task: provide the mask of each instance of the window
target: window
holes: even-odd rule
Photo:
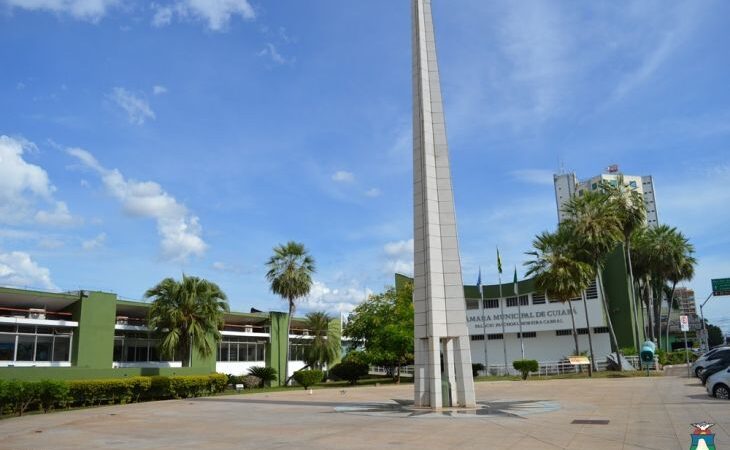
[[[563,330],[556,330],[556,336],[571,336],[572,334],[572,330],[570,329],[565,329]]]
[[[538,305],[547,303],[546,302],[546,298],[544,293],[534,293],[532,296],[532,301],[533,305]]]
[[[168,359],[162,358],[159,349],[160,340],[154,337],[153,333],[147,332],[142,332],[124,331],[118,330],[115,335],[114,340],[113,361],[119,363],[140,363],[170,361]],[[173,357],[172,360],[180,360]]]
[[[596,190],[598,187],[597,183],[593,183],[591,187],[593,189],[591,190]]]
[[[309,345],[307,344],[292,343],[294,344],[290,344],[290,348],[289,355],[290,361],[303,361],[307,350],[308,350]]]
[[[520,333],[516,333],[518,338],[522,337],[523,338],[536,338],[536,332],[523,332],[520,337],[520,335]]]
[[[471,341],[483,341],[484,339],[484,335],[482,334],[480,335],[471,335],[470,338]]]
[[[586,291],[586,295],[587,299],[597,299],[598,297],[598,293],[597,284],[595,280],[591,283],[591,284]]]
[[[0,361],[14,361],[15,345],[16,336],[7,334],[0,334]]]
[[[519,305],[522,306],[529,306],[529,296],[527,295],[522,295],[520,296],[519,297]]]
[[[486,309],[490,309],[499,308],[499,299],[485,299],[484,302],[484,308]]]
[[[72,328],[57,328],[42,326],[28,326],[4,325],[0,330],[0,361],[13,362],[70,362],[71,337]]]
[[[473,299],[467,299],[466,302],[466,309],[469,310],[475,310],[479,309],[479,300]]]
[[[588,328],[578,328],[577,330],[577,334],[580,335],[585,335],[589,334],[589,332]]]
[[[616,180],[612,180],[611,179],[610,184],[613,187],[617,187],[618,185],[618,181]]]
[[[488,340],[501,340],[503,339],[503,335],[501,333],[499,334],[488,334],[487,336]]]
[[[217,359],[220,362],[263,362],[265,359],[265,349],[267,342],[259,340],[259,338],[240,336],[223,336],[223,340],[219,344],[219,349]],[[292,343],[289,351],[294,353],[296,357],[303,357],[303,344]]]
[[[632,188],[636,189],[638,187],[636,181],[630,181],[629,186]]]
[[[18,361],[34,361],[34,355],[35,335],[18,335],[16,359]]]
[[[506,299],[506,306],[509,307],[517,307],[518,305],[518,301],[517,297],[511,297]]]
[[[609,333],[609,328],[607,327],[595,327],[593,330],[595,334],[605,334]]]

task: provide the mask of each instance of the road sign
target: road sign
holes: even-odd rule
[[[712,286],[713,296],[730,296],[730,278],[725,278],[721,279],[711,279]]]
[[[680,315],[680,321],[681,331],[685,332],[689,331],[689,317],[686,315]]]

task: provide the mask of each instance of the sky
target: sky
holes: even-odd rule
[[[145,2],[109,0],[0,0],[0,285],[57,290],[105,290],[136,300],[163,278],[196,275],[218,283],[228,295],[232,310],[284,310],[286,304],[268,290],[265,264],[274,246],[293,240],[304,243],[318,264],[312,291],[298,311],[348,312],[369,294],[393,284],[393,272],[412,272],[412,192],[410,7],[408,1],[186,0]],[[654,176],[659,221],[679,228],[694,244],[699,262],[695,279],[688,283],[703,301],[710,292],[710,278],[730,277],[730,51],[730,3],[721,1],[618,1],[614,2],[434,0],[433,7],[449,142],[464,281],[474,283],[481,266],[483,283],[496,283],[496,245],[506,267],[517,266],[521,276],[534,235],[555,228],[558,216],[551,176],[562,169],[587,179],[617,163],[625,174]],[[730,332],[730,297],[709,301],[705,316]]]

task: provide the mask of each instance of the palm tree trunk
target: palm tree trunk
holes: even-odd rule
[[[643,302],[646,309],[647,325],[647,338],[652,341],[654,341],[653,329],[653,315],[651,305],[651,292],[650,285],[648,279],[644,280],[643,287]]]
[[[612,345],[614,350],[617,354],[619,361],[618,367],[621,372],[622,368],[620,350],[615,333],[610,315],[608,300],[605,291],[603,282],[603,278],[600,265],[597,263],[596,268],[599,280],[599,283],[598,283],[603,304],[604,309],[604,313],[606,317],[606,321],[608,326]]]
[[[630,235],[626,240],[625,248],[629,270],[631,302],[632,304],[634,319],[635,345],[638,351],[642,343],[641,340],[641,334],[639,330],[639,319],[634,278],[631,254]]]
[[[289,381],[288,369],[290,356],[290,338],[289,338],[291,331],[292,316],[295,309],[294,301],[293,297],[288,299],[289,304],[288,309],[287,325],[287,329],[286,342],[287,342],[286,349],[286,356],[284,370],[284,379],[285,381],[284,386],[287,386]]]
[[[655,317],[654,328],[655,326],[654,334],[658,341],[657,343],[659,348],[661,348],[661,299],[662,291],[661,287],[663,283],[655,282],[652,288],[653,297],[652,300],[652,304],[654,312],[654,319]]]
[[[575,346],[575,354],[576,356],[580,355],[578,337],[577,331],[575,323],[574,312],[572,307],[572,303],[569,299],[567,302],[570,312],[572,325],[573,335]]]
[[[665,341],[666,345],[666,351],[668,352],[670,351],[669,340],[669,329],[671,318],[673,302],[674,297],[676,288],[677,282],[673,282],[670,298],[669,296],[668,301],[668,312],[667,316],[666,337]]]
[[[594,354],[592,342],[592,338],[587,303],[587,296],[584,290],[582,293],[582,299],[584,307],[586,321],[586,325],[588,329],[589,355],[590,354],[591,363],[589,366],[589,376],[592,376],[593,371],[597,371]]]

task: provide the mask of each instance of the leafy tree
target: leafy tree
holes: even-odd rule
[[[333,326],[331,317],[325,312],[311,312],[306,315],[306,322],[305,326],[309,331],[312,338],[307,340],[308,345],[304,357],[304,362],[309,366],[316,369],[322,369],[325,365],[329,365],[340,357],[341,349],[341,335],[339,327]]]
[[[413,361],[414,343],[414,311],[412,298],[413,292],[412,283],[406,283],[401,289],[390,288],[381,294],[370,295],[368,299],[356,307],[349,317],[344,334],[354,341],[357,346],[361,346],[364,350],[368,360],[372,364],[385,365],[396,369],[395,380],[400,383],[400,367]]]
[[[291,329],[291,319],[296,307],[295,301],[309,294],[312,284],[312,276],[315,271],[315,261],[308,253],[303,244],[291,241],[286,244],[277,246],[273,249],[274,253],[266,264],[268,270],[266,277],[270,284],[271,291],[280,296],[288,302],[287,337],[287,348],[289,348],[289,336]],[[288,357],[285,364],[284,377],[288,374]]]
[[[520,372],[523,380],[527,380],[529,373],[538,371],[539,367],[538,361],[534,360],[514,360],[513,363],[513,367]]]
[[[717,326],[711,324],[707,324],[706,327],[708,335],[708,344],[710,348],[720,345],[724,344],[725,342],[724,336],[721,329]]]
[[[562,224],[574,237],[580,258],[591,265],[598,276],[598,286],[601,293],[605,315],[613,348],[616,352],[620,352],[610,313],[609,304],[603,280],[602,270],[609,255],[621,241],[623,237],[619,215],[605,193],[594,191],[588,191],[582,196],[572,198],[564,209],[570,218]]]
[[[524,264],[529,267],[527,274],[529,276],[534,275],[537,289],[546,293],[548,297],[556,299],[567,305],[570,311],[575,349],[575,356],[580,354],[577,332],[575,322],[573,306],[571,300],[581,296],[595,278],[595,271],[591,265],[575,258],[575,254],[571,247],[571,236],[566,228],[560,227],[557,233],[541,233],[533,242],[534,251],[526,253],[534,258]]]
[[[166,278],[145,293],[145,297],[153,299],[148,315],[148,326],[161,337],[160,352],[162,356],[171,359],[175,356],[179,356],[184,367],[190,366],[193,348],[203,357],[208,357],[215,351],[210,339],[216,342],[220,340],[220,330],[223,325],[223,314],[229,311],[226,294],[214,283],[194,276],[183,275],[182,280],[178,281],[171,278]]]

